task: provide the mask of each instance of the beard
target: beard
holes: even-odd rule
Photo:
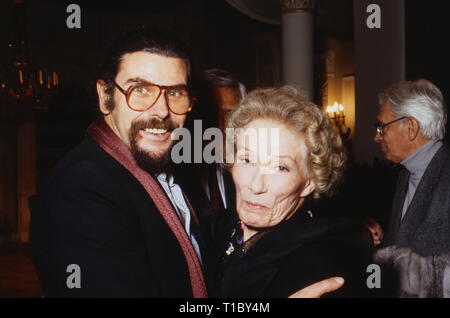
[[[150,119],[133,122],[130,128],[129,133],[130,150],[139,167],[151,174],[157,174],[163,172],[170,173],[173,169],[173,163],[171,159],[171,151],[175,142],[173,139],[166,150],[156,151],[151,152],[143,149],[138,145],[139,139],[144,138],[139,135],[139,131],[148,128],[163,129],[167,129],[168,133],[179,127],[169,118],[161,120],[154,118]]]
[[[173,121],[167,118],[162,120],[151,118],[152,119],[136,121],[132,123],[128,134],[130,145],[130,150],[138,166],[142,169],[153,175],[163,172],[169,173],[173,171],[173,163],[171,159],[171,151],[176,141],[172,139],[171,143],[166,151],[162,150],[159,152],[153,152],[147,151],[139,147],[138,140],[143,137],[139,136],[139,131],[146,128],[167,129],[167,131],[172,131],[179,127]],[[105,102],[107,109],[112,110],[116,107],[113,96],[109,95]]]

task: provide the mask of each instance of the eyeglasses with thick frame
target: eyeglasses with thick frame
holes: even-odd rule
[[[118,84],[113,80],[114,85],[119,89],[119,91],[125,95],[127,104],[129,108],[135,111],[143,112],[149,110],[153,106],[154,106],[160,97],[162,92],[164,91],[164,96],[168,107],[171,112],[177,115],[184,115],[191,111],[194,103],[197,97],[189,97],[189,104],[185,112],[177,112],[173,110],[167,94],[170,89],[174,89],[179,86],[168,86],[160,85],[148,82],[142,83],[138,83],[131,85],[128,89],[124,89]],[[148,108],[142,109],[138,109],[130,105],[129,100],[132,93],[135,89],[144,86],[151,86],[159,88],[159,92],[153,103],[149,104]]]
[[[376,129],[377,133],[379,133],[382,137],[384,133],[384,128],[388,126],[389,125],[404,119],[408,118],[408,116],[404,116],[399,118],[384,124],[383,124],[380,122],[375,123],[374,125]]]

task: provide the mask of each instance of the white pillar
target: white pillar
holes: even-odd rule
[[[312,101],[314,96],[314,18],[313,12],[314,6],[314,0],[281,0],[282,8],[282,83],[292,85],[299,89],[308,99]]]

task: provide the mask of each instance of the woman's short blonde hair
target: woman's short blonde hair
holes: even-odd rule
[[[279,88],[272,88],[256,89],[249,93],[243,101],[230,114],[227,124],[227,128],[233,128],[233,132],[240,128],[244,128],[251,122],[257,119],[268,119],[280,122],[291,128],[298,134],[303,137],[306,148],[304,152],[306,156],[305,160],[308,176],[315,182],[314,198],[333,195],[343,176],[346,158],[344,147],[340,136],[328,118],[316,104],[306,101],[292,86],[284,86]],[[226,167],[231,168],[232,164]],[[236,152],[236,146],[233,151]]]

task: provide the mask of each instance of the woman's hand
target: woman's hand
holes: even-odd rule
[[[292,294],[289,298],[319,298],[323,295],[334,291],[342,287],[344,283],[344,279],[341,277],[333,277],[318,282],[314,284],[308,286]]]
[[[379,223],[378,223],[372,218],[367,216],[365,225],[371,233],[373,241],[374,246],[376,247],[380,245],[382,241],[384,233]]]

